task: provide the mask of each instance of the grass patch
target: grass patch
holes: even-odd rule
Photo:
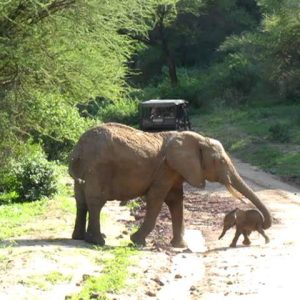
[[[54,271],[47,274],[41,275],[42,274],[29,276],[26,280],[23,280],[18,283],[20,283],[29,286],[34,286],[41,290],[46,290],[50,289],[52,285],[56,285],[61,283],[68,282],[72,279],[72,275],[66,275],[56,271]]]
[[[194,111],[192,115],[192,123],[194,128],[204,135],[216,138],[221,141],[228,152],[233,154],[244,161],[251,163],[265,170],[280,176],[293,177],[300,177],[300,161],[299,157],[300,149],[300,119],[299,115],[300,107],[299,103],[291,105],[279,105],[267,107],[242,107],[237,109],[227,108],[221,108],[212,113],[205,113],[203,114],[199,111]]]
[[[28,229],[26,226],[27,223],[31,221],[35,218],[39,218],[47,212],[48,205],[49,201],[45,199],[39,201],[24,203],[23,204],[19,203],[4,205],[0,206],[0,229],[1,227],[0,236],[0,240],[18,236],[27,233]]]
[[[5,239],[12,238],[30,233],[36,228],[38,231],[42,226],[37,227],[36,225],[30,226],[39,220],[44,220],[43,216],[47,216],[51,214],[51,210],[62,215],[70,214],[74,215],[76,208],[75,200],[71,196],[73,193],[73,189],[71,185],[66,183],[66,179],[68,180],[66,167],[61,166],[57,167],[59,171],[59,193],[51,200],[46,198],[37,201],[31,202],[15,203],[10,201],[6,201],[6,199],[11,199],[14,195],[14,193],[6,194],[0,194],[0,217],[0,241]]]
[[[110,256],[97,262],[103,265],[102,275],[98,276],[91,276],[87,278],[80,293],[76,295],[73,295],[69,298],[73,300],[86,299],[90,299],[93,297],[104,300],[104,299],[108,299],[107,296],[108,293],[117,293],[121,291],[125,286],[128,278],[128,268],[134,264],[133,259],[134,256],[137,255],[137,249],[130,247],[119,247],[114,249],[110,252]],[[99,251],[106,251],[103,249]]]

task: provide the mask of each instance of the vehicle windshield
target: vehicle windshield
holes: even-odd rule
[[[154,106],[156,107],[144,107],[143,110],[143,117],[148,119],[163,118],[175,118],[176,116],[176,108],[175,106],[167,107],[160,107]]]

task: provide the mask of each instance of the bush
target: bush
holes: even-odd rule
[[[288,126],[283,124],[276,123],[275,125],[270,126],[269,130],[270,134],[270,139],[275,142],[280,142],[285,143],[290,141],[290,134]]]
[[[143,97],[145,100],[154,98],[163,99],[183,99],[188,100],[193,107],[208,110],[218,105],[225,103],[231,105],[238,105],[247,102],[247,96],[255,86],[257,82],[255,71],[251,64],[239,57],[235,56],[222,63],[218,63],[206,69],[195,69],[177,68],[177,74],[179,83],[176,87],[172,86],[168,78],[168,74],[164,71],[164,76],[160,83],[149,86],[145,88]]]
[[[1,188],[0,193],[0,202],[8,203],[13,201],[17,201],[21,202],[26,201],[34,201],[44,197],[50,197],[57,191],[56,165],[47,161],[46,156],[40,145],[29,143],[24,144],[18,148],[17,155],[6,164],[4,169],[1,169],[0,176],[0,184]]]
[[[177,73],[179,84],[175,87],[171,85],[166,69],[163,73],[163,78],[160,83],[147,86],[143,91],[143,95],[139,96],[144,100],[155,99],[182,99],[187,100],[195,107],[202,107],[208,105],[208,100],[203,93],[203,88],[206,84],[206,79],[203,73],[199,70],[192,69],[178,68]]]
[[[138,124],[138,104],[139,102],[135,100],[129,100],[123,99],[125,100],[118,100],[108,104],[100,109],[96,117],[102,121],[105,122],[116,122],[125,124],[129,125],[133,125]]]
[[[16,165],[16,167],[14,171],[16,180],[15,185],[15,190],[18,194],[17,200],[21,202],[28,201],[35,201],[40,199],[44,197],[50,197],[54,195],[57,191],[57,182],[54,165],[46,160],[44,157],[34,158],[28,158]]]

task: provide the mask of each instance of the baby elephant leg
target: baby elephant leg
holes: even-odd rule
[[[270,241],[269,237],[265,234],[264,230],[260,227],[260,228],[257,229],[257,230],[265,239],[265,243],[269,243]]]
[[[238,239],[242,232],[237,227],[236,232],[234,238],[231,243],[230,246],[231,247],[236,247],[236,244]]]
[[[243,233],[244,239],[243,244],[247,246],[251,244],[251,242],[249,238],[249,232],[245,231],[243,231]]]

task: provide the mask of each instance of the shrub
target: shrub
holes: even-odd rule
[[[37,144],[33,144],[31,141],[19,147],[14,158],[10,160],[0,174],[1,197],[6,200],[1,202],[21,201],[34,201],[44,197],[50,197],[57,191],[56,165],[47,161],[46,156],[42,149],[41,145]]]
[[[281,143],[289,142],[290,140],[290,134],[288,126],[283,124],[277,123],[269,127],[270,137],[270,139],[275,142],[283,142]]]
[[[14,171],[16,180],[15,185],[15,190],[18,194],[18,201],[22,202],[27,201],[35,201],[40,199],[44,197],[50,197],[57,192],[57,182],[54,165],[46,160],[44,157],[35,157],[34,159],[28,158],[16,165]]]
[[[97,118],[104,122],[117,122],[129,125],[133,125],[138,123],[138,104],[139,102],[135,100],[129,100],[125,99],[123,100],[118,100],[108,104],[100,109],[97,115]]]

